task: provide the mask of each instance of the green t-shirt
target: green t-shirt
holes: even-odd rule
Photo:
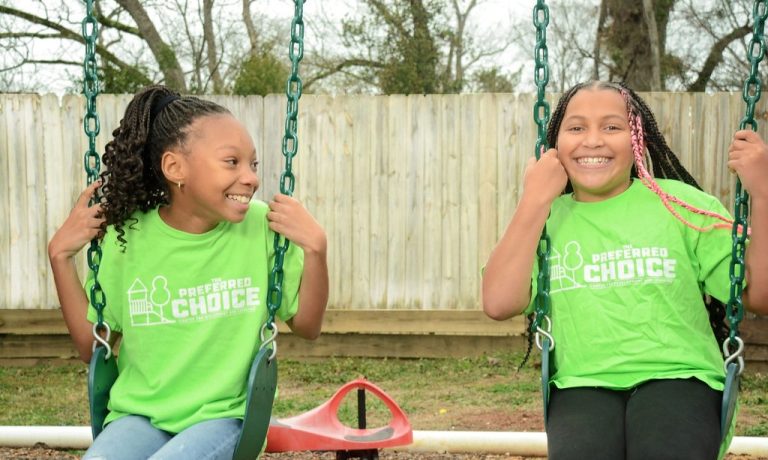
[[[163,222],[156,209],[134,215],[138,222],[125,226],[126,251],[122,253],[115,230],[110,227],[101,245],[103,254],[98,277],[107,300],[104,316],[111,328],[122,333],[118,362],[119,376],[111,390],[107,423],[128,414],[147,416],[155,427],[175,433],[201,421],[217,418],[242,418],[245,410],[247,372],[260,344],[259,331],[267,316],[268,276],[274,260],[273,242],[274,234],[268,227],[266,203],[254,201],[242,223],[221,222],[215,229],[203,234],[189,234],[173,228]],[[284,320],[291,319],[298,309],[298,293],[303,267],[303,251],[291,244],[285,258],[282,303],[277,315]],[[95,323],[96,311],[91,306],[87,318]],[[86,293],[93,282],[90,278],[86,283]]]
[[[721,229],[699,232],[683,224],[665,208],[660,198],[635,179],[628,190],[617,196],[598,202],[577,202],[569,195],[560,196],[553,204],[547,226],[551,239],[550,269],[551,277],[551,315],[555,342],[553,383],[560,388],[591,386],[626,390],[650,379],[698,378],[717,390],[723,390],[724,377],[723,360],[709,323],[708,313],[702,298],[702,292],[724,301],[728,300],[730,286],[729,271],[731,248],[731,231]],[[658,180],[659,185],[668,193],[698,208],[729,216],[728,212],[717,199],[681,182],[670,180]],[[691,223],[703,227],[715,222],[713,218],[693,213],[676,206],[676,210]],[[532,313],[538,267],[534,267],[532,299],[526,313]]]

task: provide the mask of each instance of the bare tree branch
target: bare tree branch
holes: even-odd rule
[[[28,38],[45,39],[63,39],[65,38],[61,33],[55,34],[36,33],[30,32],[17,33],[13,32],[8,32],[6,33],[0,33],[0,39]]]
[[[723,61],[723,53],[730,43],[746,36],[752,31],[749,26],[745,25],[732,31],[728,34],[717,41],[712,47],[702,68],[699,72],[696,80],[688,86],[687,91],[704,91],[711,78],[713,71]]]
[[[187,90],[183,72],[173,49],[163,41],[154,24],[139,0],[116,0],[131,16],[136,23],[141,35],[144,39],[152,52],[159,67],[164,76],[166,85],[183,92]]]
[[[84,45],[85,41],[81,34],[74,32],[55,22],[20,10],[0,5],[0,13],[5,14],[19,18],[31,23],[44,26],[60,33],[62,39],[75,41]],[[102,57],[107,62],[117,67],[122,71],[129,71],[134,70],[134,67],[123,61],[116,56],[101,45],[97,44],[95,49],[98,55]],[[151,81],[147,78],[145,82],[148,85]]]
[[[64,65],[75,66],[79,67],[83,65],[82,61],[72,61],[60,59],[49,60],[39,59],[40,60],[36,59],[32,60],[27,60],[26,63],[29,64],[33,64]]]
[[[312,83],[337,73],[339,73],[348,68],[353,67],[384,68],[384,64],[378,61],[359,59],[347,59],[325,68],[325,70],[318,73],[307,79],[303,87],[309,87]]]
[[[109,27],[122,32],[128,33],[135,36],[140,37],[141,35],[138,28],[127,25],[112,19],[108,16],[104,15],[101,9],[101,2],[94,2],[96,18],[100,25],[105,27]]]

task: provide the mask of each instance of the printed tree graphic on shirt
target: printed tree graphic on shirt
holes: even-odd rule
[[[170,292],[167,287],[167,279],[162,276],[156,276],[152,282],[152,290],[150,293],[145,285],[138,277],[133,283],[128,291],[129,312],[132,326],[146,326],[174,322],[164,317],[163,309],[170,301]]]
[[[583,287],[580,283],[576,281],[576,272],[584,265],[584,259],[582,254],[580,245],[575,241],[568,242],[564,249],[565,253],[561,255],[560,252],[553,248],[549,259],[550,265],[550,292],[555,292],[568,290]]]

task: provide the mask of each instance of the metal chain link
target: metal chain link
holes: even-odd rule
[[[295,183],[295,177],[292,171],[292,161],[298,150],[298,138],[297,134],[298,120],[298,106],[302,91],[302,81],[299,75],[299,64],[303,57],[303,42],[304,32],[303,9],[304,0],[294,0],[295,9],[294,16],[291,26],[291,39],[289,51],[289,55],[291,62],[291,73],[287,81],[286,88],[287,103],[285,129],[282,145],[282,151],[285,161],[284,169],[280,178],[280,192],[286,195],[292,195]],[[267,299],[268,317],[265,327],[276,333],[275,324],[275,315],[282,302],[282,284],[284,275],[283,270],[284,257],[290,242],[280,234],[276,234],[274,241],[275,260],[270,276],[269,287]],[[261,346],[265,346],[268,342],[264,341]],[[270,341],[274,344],[274,340]]]
[[[729,273],[731,283],[730,298],[727,304],[726,311],[730,329],[730,334],[723,344],[723,350],[727,359],[726,364],[739,356],[743,347],[740,343],[738,327],[744,315],[744,309],[742,301],[743,285],[745,274],[745,265],[746,245],[749,211],[749,196],[737,176],[736,183],[734,210],[734,222],[732,232],[732,254]],[[753,131],[757,131],[757,123],[754,118],[755,112],[755,106],[761,95],[761,83],[758,67],[765,55],[766,46],[764,34],[765,24],[768,13],[768,0],[755,0],[753,7],[753,33],[748,50],[748,59],[750,63],[750,73],[744,84],[742,97],[746,104],[745,116],[740,123],[740,130],[750,127]],[[730,350],[731,345],[737,346],[735,351]],[[743,361],[740,360],[740,367],[743,368]]]
[[[541,155],[548,147],[546,136],[546,130],[550,115],[550,105],[545,99],[546,86],[549,80],[548,53],[546,41],[546,29],[549,22],[549,10],[544,0],[538,0],[533,11],[533,22],[536,29],[535,60],[535,66],[534,77],[537,88],[537,100],[534,106],[534,118],[538,128],[538,137],[535,147],[535,155],[538,160]],[[545,225],[537,248],[537,254],[539,269],[537,280],[537,291],[535,301],[535,314],[531,327],[531,332],[537,334],[537,344],[540,348],[539,332],[548,337],[551,343],[551,347],[554,348],[554,342],[551,335],[551,323],[549,319],[550,305],[550,274],[549,261],[551,241]],[[542,329],[542,324],[546,326]]]
[[[98,23],[94,14],[94,0],[85,0],[86,6],[86,15],[82,22],[82,35],[85,41],[86,49],[83,65],[84,76],[83,85],[83,90],[86,100],[86,112],[83,123],[85,133],[89,142],[88,150],[84,154],[84,168],[87,175],[87,185],[91,184],[99,178],[100,166],[100,157],[96,150],[96,138],[100,131],[100,122],[96,107],[96,98],[100,91],[100,85],[97,72],[96,51],[96,43],[99,31]],[[106,300],[98,279],[99,266],[102,254],[98,238],[93,238],[90,243],[87,253],[88,266],[93,273],[94,282],[90,289],[90,302],[97,314],[97,321],[94,327],[94,335],[97,341],[104,343],[98,334],[99,330],[106,330],[108,335],[109,329],[103,318],[103,312],[106,305]],[[100,195],[98,191],[90,198],[89,207],[97,204],[100,200]]]

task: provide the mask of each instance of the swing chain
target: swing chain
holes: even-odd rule
[[[757,123],[754,119],[756,102],[761,98],[761,80],[759,76],[759,65],[765,55],[765,51],[766,47],[764,33],[765,22],[768,17],[768,0],[755,0],[753,7],[753,34],[747,52],[747,56],[750,66],[750,72],[749,76],[745,81],[743,89],[743,99],[747,104],[745,116],[741,121],[740,125],[740,129],[744,130],[748,124],[754,132],[757,130]]]
[[[82,22],[82,35],[86,45],[85,57],[83,63],[84,76],[83,83],[83,91],[86,101],[86,113],[83,121],[84,131],[88,138],[88,149],[84,155],[84,168],[87,175],[87,184],[90,185],[99,178],[100,166],[100,157],[96,150],[96,138],[100,131],[100,122],[96,107],[96,98],[100,91],[100,86],[97,69],[96,54],[96,43],[99,31],[98,23],[94,14],[94,0],[85,0],[86,6],[86,15]],[[102,253],[98,238],[93,238],[87,250],[87,263],[93,274],[94,281],[90,288],[90,303],[96,312],[97,320],[93,329],[94,339],[94,350],[98,342],[103,344],[107,349],[106,357],[111,356],[111,349],[108,343],[100,336],[99,331],[105,331],[109,338],[109,326],[104,322],[103,313],[106,303],[106,298],[98,280],[98,274]],[[98,189],[88,202],[91,207],[100,202],[100,194]]]
[[[726,306],[726,310],[730,331],[729,336],[722,345],[726,358],[726,364],[742,354],[743,346],[738,346],[740,341],[738,327],[744,316],[744,309],[742,301],[743,285],[745,274],[745,265],[746,245],[749,211],[749,196],[737,176],[735,189],[734,222],[732,230],[732,254],[729,272],[731,284],[729,301]],[[750,63],[750,73],[744,84],[742,97],[746,104],[745,116],[740,123],[740,129],[745,129],[749,126],[753,131],[757,131],[757,123],[754,118],[755,110],[755,105],[761,96],[761,80],[759,76],[759,65],[765,55],[766,47],[764,32],[766,19],[768,18],[768,0],[755,0],[753,7],[753,34],[748,49],[748,59]],[[737,350],[732,354],[728,353],[729,345],[737,345]]]
[[[534,80],[537,87],[537,100],[534,106],[534,117],[538,130],[538,137],[535,149],[535,154],[537,159],[548,148],[546,138],[546,130],[550,115],[550,105],[545,99],[546,86],[549,80],[548,54],[548,50],[546,42],[546,29],[549,22],[549,10],[544,0],[538,0],[533,11],[533,22],[536,29],[535,59]]]
[[[294,16],[291,26],[291,41],[289,49],[289,55],[291,62],[291,73],[287,80],[286,87],[287,104],[286,113],[285,131],[282,144],[282,151],[285,161],[284,170],[280,178],[280,193],[291,196],[294,190],[295,178],[292,169],[292,161],[298,150],[298,105],[302,92],[302,81],[299,75],[299,64],[303,57],[303,42],[304,32],[303,9],[304,0],[294,0],[295,8]],[[262,343],[262,347],[266,346],[271,342],[274,348],[277,331],[275,324],[275,315],[282,302],[282,285],[284,276],[283,267],[284,258],[290,242],[279,234],[275,234],[274,244],[275,260],[270,275],[267,299],[268,317],[264,326],[272,332],[271,340]],[[274,352],[270,360],[274,357]]]
[[[535,60],[535,69],[534,76],[537,89],[537,100],[534,106],[534,117],[538,130],[538,137],[535,147],[535,155],[538,160],[541,155],[548,147],[546,137],[546,129],[550,116],[550,105],[545,99],[546,86],[549,80],[548,54],[546,40],[546,29],[549,22],[549,10],[544,0],[538,0],[533,11],[533,22],[536,29]],[[549,290],[550,286],[549,273],[549,260],[551,241],[545,225],[537,249],[537,254],[539,270],[537,278],[537,292],[535,300],[535,314],[531,326],[531,332],[536,334],[538,344],[539,333],[543,333],[550,338],[551,344],[555,344],[550,334],[551,330],[551,322],[548,316],[550,311],[550,301]],[[545,320],[548,326],[545,332],[541,327]]]

